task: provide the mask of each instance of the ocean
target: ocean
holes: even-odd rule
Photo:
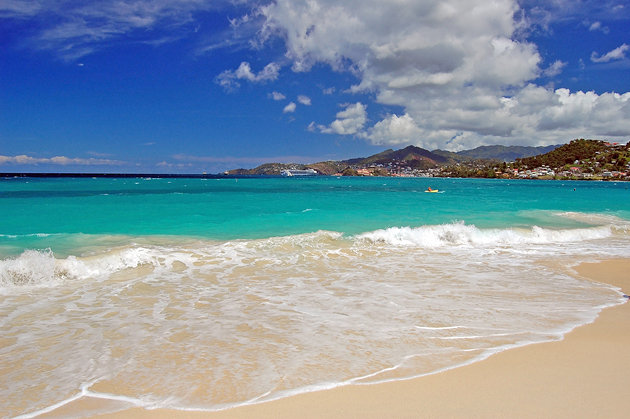
[[[214,411],[342,385],[361,385],[421,376],[468,364],[513,347],[559,339],[573,328],[593,321],[602,309],[625,301],[619,289],[583,280],[572,270],[578,263],[630,256],[630,183],[471,179],[294,177],[284,178],[164,179],[154,178],[0,178],[0,417],[34,417],[85,396],[107,400],[98,413],[135,407]],[[429,185],[439,193],[424,193]]]

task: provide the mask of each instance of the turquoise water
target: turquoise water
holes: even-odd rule
[[[188,236],[219,240],[248,239],[299,234],[321,230],[338,231],[349,235],[390,227],[437,225],[461,221],[482,228],[530,227],[534,225],[553,228],[576,227],[585,223],[551,215],[558,212],[600,213],[630,219],[630,193],[627,183],[483,180],[474,179],[378,178],[348,178],[318,177],[314,178],[222,179],[11,179],[0,181],[0,251],[6,255],[18,253],[27,248],[49,247],[64,254],[72,253],[78,235],[111,235],[142,236],[155,235]],[[423,193],[428,185],[445,193]]]
[[[87,416],[135,407],[214,411],[342,385],[365,384],[416,377],[475,362],[509,348],[560,338],[574,327],[593,321],[602,308],[626,302],[619,290],[578,277],[573,268],[580,262],[630,257],[630,192],[628,183],[406,178],[314,178],[202,179],[0,179],[0,371],[7,386],[0,386],[0,417],[35,417],[86,397],[102,399],[97,408],[80,412]],[[429,185],[441,193],[424,193]]]

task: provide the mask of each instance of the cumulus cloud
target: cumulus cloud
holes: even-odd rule
[[[310,106],[311,105],[311,101],[310,97],[304,95],[300,95],[297,97],[297,101],[301,104],[306,106]]]
[[[296,104],[293,102],[291,102],[285,106],[283,110],[283,113],[291,113],[295,112],[296,108]]]
[[[95,158],[71,158],[63,156],[56,156],[48,158],[33,157],[26,155],[8,156],[0,155],[0,164],[15,164],[28,165],[49,164],[66,166],[67,165],[96,166],[100,165],[111,166],[111,165],[116,166],[125,165],[126,162],[115,160]]]
[[[301,1],[279,0],[261,9],[267,18],[263,33],[281,33],[287,44],[287,56],[292,59],[294,70],[307,71],[315,62],[325,62],[337,69],[349,68],[362,74],[362,88],[385,86],[406,88],[416,86],[466,82],[485,75],[486,79],[495,83],[519,83],[525,78],[534,76],[539,58],[532,44],[515,42],[510,38],[515,28],[513,15],[517,8],[513,1],[501,0],[490,3],[485,1],[437,0],[401,0],[394,3],[375,0],[366,0],[359,9],[351,2],[340,2],[333,0]],[[492,64],[506,64],[508,69],[493,69]]]
[[[356,103],[344,105],[345,109],[336,114],[336,120],[332,122],[329,126],[317,125],[318,129],[323,133],[345,135],[352,135],[360,133],[363,129],[367,121],[367,115],[366,106],[359,102]]]
[[[533,83],[541,76],[551,77],[560,73],[567,63],[557,61],[546,68],[541,67],[542,59],[535,45],[522,39],[518,34],[522,21],[515,20],[521,10],[516,0],[399,0],[395,2],[364,0],[358,8],[355,2],[332,0],[277,0],[259,9],[266,20],[260,33],[263,38],[282,37],[286,46],[286,57],[291,60],[293,71],[308,72],[316,63],[326,63],[334,70],[351,72],[358,80],[348,91],[352,93],[367,93],[373,95],[379,103],[403,108],[402,116],[388,115],[370,127],[365,106],[360,103],[349,105],[329,125],[313,124],[309,128],[332,134],[360,136],[378,144],[398,144],[406,142],[428,147],[468,148],[487,143],[542,144],[564,142],[576,136],[619,134],[630,135],[628,95],[587,93],[539,87]],[[596,60],[618,59],[624,57],[627,47],[620,48]],[[615,116],[605,124],[601,123],[600,115]]]
[[[624,43],[620,46],[610,51],[602,56],[595,52],[592,52],[591,57],[591,61],[597,63],[601,63],[608,62],[614,60],[621,60],[626,58],[626,53],[630,48],[630,46]]]
[[[572,130],[576,132],[596,132],[602,135],[615,137],[630,132],[630,121],[627,117],[630,106],[630,93],[621,94],[613,93],[606,93],[599,95],[594,92],[584,92],[580,91],[572,93],[567,89],[562,88],[555,91],[551,97],[548,92],[540,92],[547,95],[552,104],[539,110],[535,120],[538,130],[546,131],[563,130]],[[542,89],[537,87],[531,89]]]
[[[270,95],[271,98],[276,101],[280,101],[286,99],[286,96],[283,94],[279,92],[275,91],[273,91]]]
[[[416,142],[418,138],[422,133],[411,116],[406,113],[400,117],[394,114],[378,122],[372,127],[368,136],[374,144],[408,144]]]
[[[236,70],[227,70],[221,73],[216,79],[217,83],[226,88],[233,88],[241,86],[238,80],[244,80],[253,83],[259,83],[271,81],[277,79],[279,75],[280,66],[273,62],[265,66],[260,72],[256,73],[252,71],[251,66],[248,62],[242,62]]]

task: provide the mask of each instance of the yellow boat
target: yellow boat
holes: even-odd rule
[[[440,191],[436,189],[428,189],[423,192],[430,193],[437,193]]]

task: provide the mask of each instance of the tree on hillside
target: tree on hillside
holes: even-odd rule
[[[577,160],[584,160],[594,158],[598,152],[605,151],[607,147],[605,143],[599,140],[577,139],[545,154],[517,160],[521,163],[530,167],[538,167],[544,165],[557,168],[565,165],[572,164]]]

